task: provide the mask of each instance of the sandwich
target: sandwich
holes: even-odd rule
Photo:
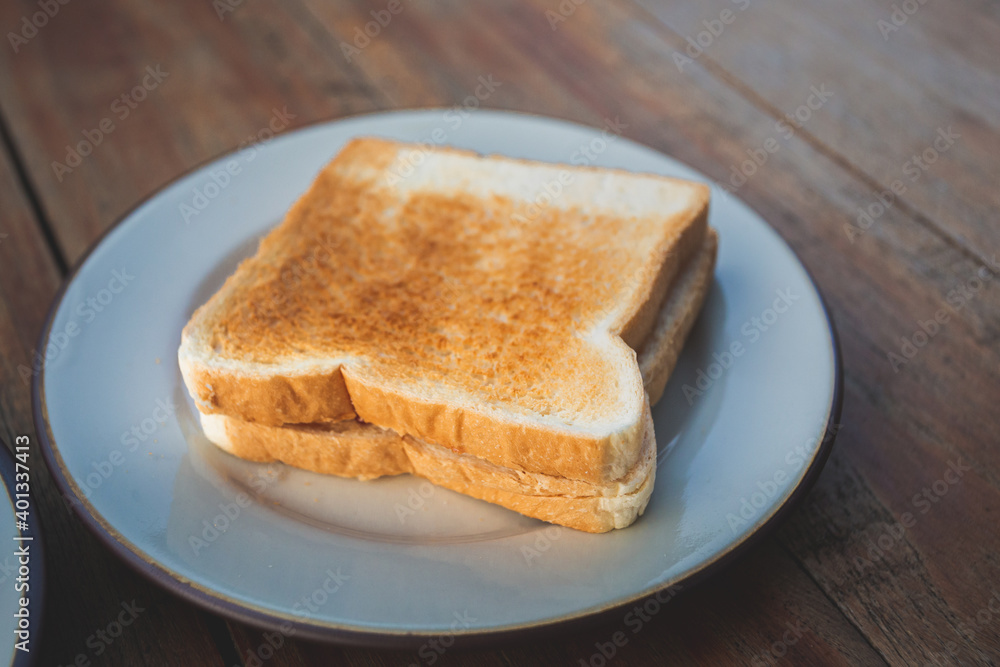
[[[644,511],[655,481],[656,443],[649,406],[659,398],[711,282],[718,237],[707,225],[708,188],[698,183],[622,171],[555,165],[367,138],[353,140],[327,165],[285,218],[185,326],[178,355],[184,381],[198,408],[206,437],[222,449],[248,460],[283,462],[319,472],[363,479],[406,473],[543,520],[591,532],[627,527]]]

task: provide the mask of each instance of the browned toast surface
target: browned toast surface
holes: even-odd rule
[[[533,191],[530,181],[573,169],[441,150],[422,172],[391,187],[384,184],[405,146],[379,140],[355,140],[324,170],[287,216],[186,327],[180,357],[186,381],[202,410],[267,424],[326,422],[358,416],[369,422],[506,465],[593,482],[617,478],[637,461],[642,433],[643,384],[631,345],[644,339],[653,328],[660,304],[679,267],[698,250],[704,236],[708,188],[683,181],[580,169],[575,174],[577,189],[567,188],[548,205],[525,209],[524,193]],[[670,210],[651,205],[624,215],[613,204],[617,193],[682,202]],[[523,179],[523,188],[483,186],[480,171],[498,180]]]

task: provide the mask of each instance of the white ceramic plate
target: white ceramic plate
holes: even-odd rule
[[[194,309],[212,294],[349,138],[365,134],[452,145],[478,151],[556,162],[580,162],[700,180],[708,179],[662,154],[600,130],[524,114],[430,110],[367,115],[308,127],[220,159],[179,179],[128,214],[86,256],[56,300],[40,344],[46,362],[35,383],[36,418],[50,467],[86,524],[117,553],[156,581],[209,609],[252,623],[353,643],[415,646],[434,636],[457,635],[488,639],[605,612],[706,574],[787,510],[821,468],[839,408],[839,367],[832,327],[811,280],[786,243],[746,206],[715,189],[710,221],[722,237],[715,284],[662,401],[653,409],[659,452],[656,486],[645,515],[628,529],[596,536],[549,525],[406,476],[365,482],[328,477],[277,465],[250,464],[220,452],[202,437],[175,360],[181,329]]]

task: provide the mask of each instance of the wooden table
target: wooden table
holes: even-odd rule
[[[596,126],[618,120],[624,135],[683,160],[731,189],[770,222],[798,253],[829,302],[844,352],[845,402],[838,442],[817,486],[782,526],[723,573],[677,598],[622,647],[608,664],[997,664],[1000,659],[1000,271],[1000,5],[984,0],[835,3],[816,0],[709,0],[699,3],[616,0],[501,0],[490,2],[259,0],[160,2],[0,2],[0,24],[9,42],[0,49],[0,433],[7,442],[33,432],[28,387],[17,369],[28,365],[46,309],[63,276],[96,237],[137,202],[193,166],[251,140],[272,122],[287,130],[315,121],[388,108],[462,105],[484,76],[498,83],[481,105],[550,115]],[[256,665],[263,633],[194,608],[136,575],[99,544],[65,506],[33,448],[34,482],[48,543],[49,589],[40,664],[70,664],[81,654],[93,664]],[[597,649],[624,627],[618,617],[596,628],[489,649],[450,648],[436,664],[522,665],[603,664]],[[430,664],[428,655],[341,648],[288,639],[264,664]],[[110,646],[92,637],[132,601],[146,610]],[[98,145],[76,158],[67,148],[86,140]]]

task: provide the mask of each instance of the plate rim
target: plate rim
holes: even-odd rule
[[[31,400],[34,426],[44,461],[62,495],[87,529],[132,569],[174,595],[213,613],[266,630],[277,630],[301,638],[373,648],[413,648],[442,634],[438,631],[398,630],[322,622],[317,619],[284,614],[251,603],[238,601],[217,590],[192,582],[156,561],[116,529],[91,504],[68,473],[50,428],[44,385],[44,367],[31,378]],[[595,622],[614,612],[683,583],[683,594],[704,580],[718,573],[768,536],[809,493],[829,457],[839,428],[843,399],[843,376],[839,336],[827,303],[812,274],[784,238],[768,222],[741,199],[736,198],[758,217],[796,260],[817,295],[831,343],[833,370],[833,391],[821,441],[798,482],[781,504],[750,533],[684,574],[655,585],[632,597],[543,620],[511,624],[489,629],[460,629],[447,633],[467,646],[491,644]],[[67,273],[49,305],[36,349],[45,350],[53,321],[67,290],[91,255],[138,210],[184,178],[225,157],[239,153],[240,147],[216,154],[184,170],[136,201],[89,244]],[[315,120],[274,137],[288,136],[324,125],[371,117],[448,111],[440,106],[375,111]],[[598,128],[561,118],[501,109],[483,109],[479,112],[564,124],[592,132]],[[711,181],[702,171],[641,142],[623,137],[626,141],[674,160]]]

